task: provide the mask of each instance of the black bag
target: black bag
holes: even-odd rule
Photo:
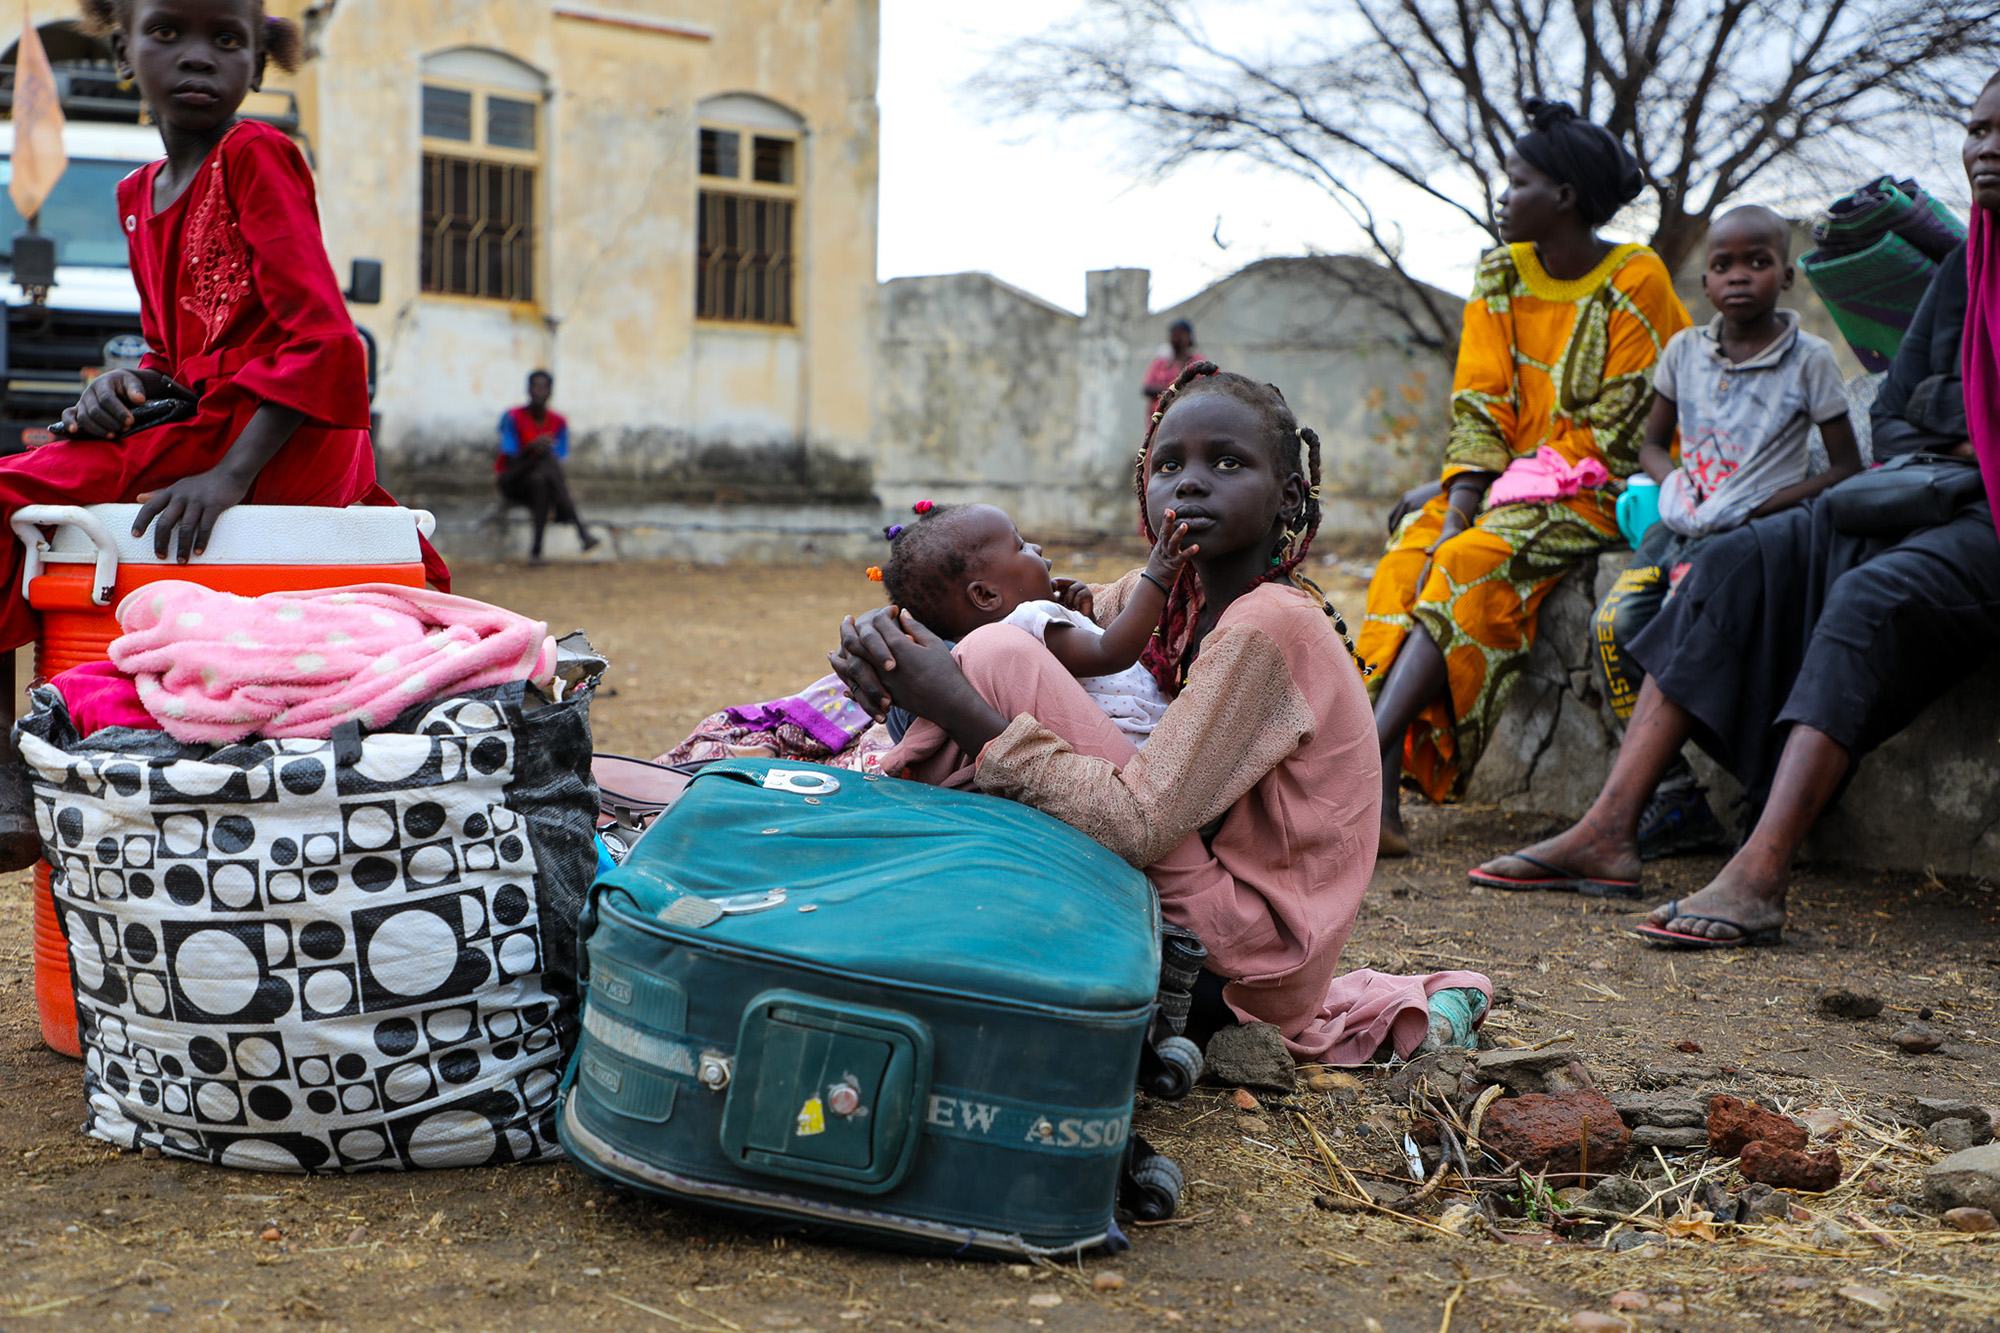
[[[1829,489],[1824,496],[1834,528],[1845,534],[1870,537],[1898,537],[1948,522],[1962,509],[1984,497],[1981,473],[1974,460],[1923,452],[1896,457],[1884,465],[1848,479]]]
[[[578,1024],[577,921],[596,867],[588,679],[555,703],[521,681],[419,704],[370,735],[346,724],[326,740],[251,740],[223,746],[181,745],[164,732],[111,727],[80,738],[59,693],[43,685],[19,730],[75,987],[90,1135],[122,1147],[252,1169],[339,1172],[524,1162],[556,1157],[556,1088]]]

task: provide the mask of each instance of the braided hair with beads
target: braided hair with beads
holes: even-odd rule
[[[1202,393],[1225,393],[1259,412],[1279,463],[1297,463],[1302,450],[1307,491],[1299,511],[1284,515],[1282,529],[1269,559],[1269,567],[1251,586],[1274,582],[1292,582],[1316,597],[1359,668],[1367,675],[1369,668],[1361,664],[1343,618],[1311,581],[1297,575],[1320,526],[1321,443],[1315,431],[1300,425],[1276,385],[1260,384],[1244,375],[1222,371],[1213,361],[1190,362],[1158,399],[1134,465],[1134,484],[1139,504],[1141,532],[1149,543],[1158,540],[1147,507],[1147,484],[1153,444],[1162,420],[1176,403]],[[1141,663],[1171,697],[1185,684],[1185,664],[1204,603],[1203,591],[1192,567],[1184,568],[1171,589],[1159,623],[1141,658]]]

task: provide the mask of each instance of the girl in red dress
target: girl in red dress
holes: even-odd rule
[[[134,536],[151,527],[160,557],[200,555],[218,516],[237,503],[344,506],[394,503],[375,481],[364,351],[325,253],[311,174],[298,149],[279,130],[235,116],[269,62],[295,70],[302,45],[295,25],[264,16],[262,0],[81,0],[86,26],[111,40],[125,77],[135,79],[161,131],[167,156],[122,181],[117,194],[149,350],[138,371],[112,371],[95,379],[63,417],[64,437],[35,451],[0,459],[0,518],[30,504],[141,502]],[[15,704],[11,651],[35,638],[35,619],[19,593],[22,548],[11,540],[0,546],[0,652],[7,654],[0,720],[11,729]],[[39,851],[22,769],[10,746],[0,766],[0,867],[28,865]],[[135,431],[134,408],[167,397],[192,403],[190,416]],[[427,546],[426,565],[433,582],[445,587],[449,571]]]

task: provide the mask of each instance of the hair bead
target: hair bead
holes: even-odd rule
[[[880,583],[884,581],[884,572],[881,567],[870,565],[866,571],[866,576],[871,582]]]

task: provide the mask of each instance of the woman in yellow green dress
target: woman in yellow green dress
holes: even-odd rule
[[[1407,493],[1391,517],[1392,540],[1371,581],[1359,653],[1369,666],[1384,773],[1382,856],[1409,854],[1399,797],[1405,769],[1425,796],[1438,803],[1457,796],[1479,757],[1508,689],[1525,665],[1541,601],[1575,564],[1620,542],[1614,511],[1618,482],[1635,471],[1655,362],[1668,339],[1691,322],[1659,257],[1644,246],[1612,244],[1596,232],[1642,188],[1640,167],[1615,137],[1562,103],[1528,103],[1532,125],[1507,158],[1508,186],[1498,202],[1502,247],[1483,257],[1465,315],[1452,397],[1452,425],[1440,481]]]

